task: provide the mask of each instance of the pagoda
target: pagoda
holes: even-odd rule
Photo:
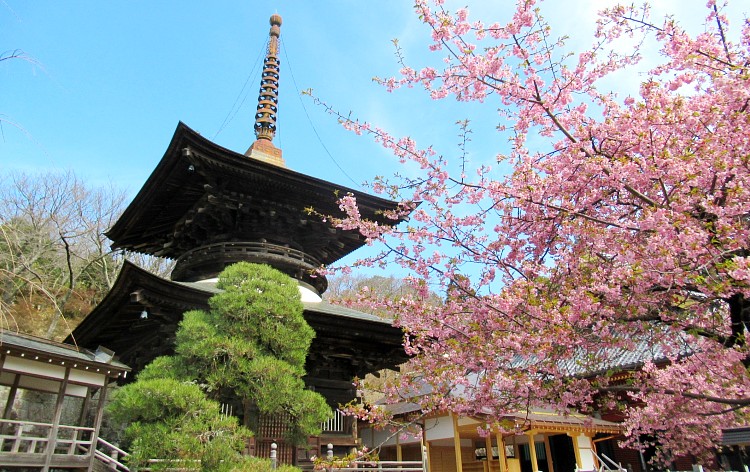
[[[394,368],[406,359],[402,346],[402,333],[386,319],[323,302],[320,295],[327,289],[327,279],[315,269],[333,263],[367,242],[359,232],[342,230],[318,215],[342,215],[336,200],[349,192],[356,197],[362,217],[386,226],[397,223],[383,215],[397,208],[397,203],[290,170],[285,164],[281,151],[273,143],[278,105],[280,15],[273,15],[254,125],[256,140],[243,155],[215,144],[179,122],[167,150],[135,198],[107,234],[115,248],[176,260],[170,279],[164,279],[126,261],[111,291],[71,334],[66,341],[91,349],[103,344],[118,353],[120,361],[132,367],[135,374],[156,357],[173,353],[176,328],[186,310],[208,308],[208,300],[215,292],[216,277],[226,266],[239,261],[267,264],[298,280],[306,320],[316,333],[306,361],[306,386],[322,394],[333,409],[356,398],[352,379],[386,368]],[[311,438],[312,450],[306,451],[279,444],[278,458],[286,463],[303,464],[309,455],[320,454],[321,446],[330,443],[340,450],[358,445],[355,426],[346,418],[336,416],[320,438]],[[280,439],[279,422],[271,419],[255,433],[254,454],[268,455],[271,441]]]

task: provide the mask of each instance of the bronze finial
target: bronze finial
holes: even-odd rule
[[[265,59],[262,75],[254,128],[257,139],[273,140],[276,129],[276,116],[278,104],[278,91],[279,69],[278,51],[279,47],[278,42],[282,20],[280,15],[275,14],[270,17],[270,24],[269,41],[267,55]]]
[[[256,139],[245,154],[250,157],[259,159],[285,167],[281,151],[273,145],[272,141],[276,132],[276,114],[278,110],[278,96],[279,62],[278,58],[280,29],[282,22],[281,15],[273,14],[270,18],[269,40],[267,54],[264,62],[254,127]]]

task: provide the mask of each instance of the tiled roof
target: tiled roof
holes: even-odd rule
[[[730,428],[722,430],[722,436],[720,444],[726,446],[750,446],[750,426],[746,426],[744,427]]]
[[[393,324],[391,320],[338,305],[336,305],[323,301],[318,302],[302,301],[305,310],[361,321],[367,321],[380,324],[389,325]],[[221,293],[220,289],[216,288],[215,283],[211,282],[173,282],[181,285],[214,294]]]
[[[12,347],[23,351],[41,354],[49,356],[67,359],[74,361],[92,364],[103,365],[111,369],[122,371],[130,371],[128,366],[113,359],[109,356],[98,354],[85,349],[79,349],[71,345],[59,343],[49,340],[24,334],[3,330],[0,334],[0,346],[7,349]]]
[[[308,310],[362,321],[367,321],[392,326],[392,320],[384,318],[345,307],[328,303],[328,302],[323,301],[321,302],[303,302],[305,309]]]
[[[586,354],[582,352],[579,356],[562,361],[559,364],[561,371],[572,377],[591,377],[613,371],[627,371],[639,369],[647,360],[656,363],[667,362],[668,356],[665,351],[666,347],[659,343],[644,339],[634,343],[632,349],[628,349],[621,347],[601,347],[589,360],[585,360]],[[679,356],[689,355],[693,351],[688,344],[684,343],[677,350]]]
[[[619,432],[622,428],[618,423],[608,421],[577,413],[561,414],[552,410],[537,409],[526,412],[518,412],[512,415],[508,415],[506,418],[515,420],[519,424],[527,423],[533,426],[544,424],[550,425],[573,426],[580,428],[609,429]]]

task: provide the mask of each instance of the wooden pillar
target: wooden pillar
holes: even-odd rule
[[[91,388],[87,387],[85,396],[83,401],[81,410],[79,416],[77,426],[86,427],[85,422],[87,410],[88,410],[91,398]],[[75,433],[74,438],[75,442],[81,439],[82,431],[78,430]]]
[[[488,434],[485,439],[486,456],[487,470],[488,472],[492,472],[492,463],[493,459],[492,448],[492,437]]]
[[[507,472],[508,470],[507,459],[505,451],[505,445],[504,440],[501,433],[498,432],[496,435],[496,439],[498,450],[498,456],[500,468],[500,472]]]
[[[5,419],[11,419],[10,417],[17,393],[18,387],[20,380],[20,374],[14,374],[14,380],[9,392],[8,396],[4,410],[3,417]]]
[[[432,465],[431,464],[431,458],[430,454],[431,454],[429,442],[427,441],[425,428],[423,428],[422,442],[422,459],[423,463],[426,467],[425,470],[427,471],[431,470]]]
[[[595,467],[598,469],[603,464],[600,464],[598,452],[596,444],[597,444],[595,440],[594,442],[594,437],[595,433],[594,433],[589,436],[589,437],[592,450],[593,454],[593,459]]]
[[[86,426],[84,423],[86,418],[86,414],[92,397],[91,389],[90,387],[86,389],[86,394],[84,398],[78,422],[78,426]]]
[[[571,433],[567,433],[572,439],[574,450],[577,468],[578,469],[582,469],[582,462],[580,452],[577,435]]]
[[[93,426],[94,430],[92,433],[90,451],[89,464],[87,472],[92,472],[94,467],[96,453],[96,449],[103,416],[108,389],[107,388],[109,378],[105,376],[104,380],[104,384],[101,388],[99,394],[99,399],[97,407],[97,410]],[[89,394],[87,391],[87,397]]]
[[[451,413],[451,416],[453,420],[454,440],[454,445],[456,460],[456,472],[463,472],[462,466],[461,445],[459,432],[458,427],[458,418],[455,414]]]
[[[52,426],[48,435],[46,454],[44,467],[42,468],[42,472],[47,472],[49,471],[53,455],[56,447],[56,443],[65,395],[71,370],[70,367],[66,367],[64,378],[60,383],[53,417]]]
[[[397,434],[395,440],[396,438],[396,460],[400,462],[400,461],[404,460],[402,458],[402,448],[400,440],[400,434]]]
[[[538,472],[539,470],[537,458],[535,445],[534,438],[534,431],[532,430],[527,433],[529,440],[529,446],[530,456],[531,460],[532,472]]]
[[[555,470],[549,440],[549,433],[546,433],[543,435],[544,439],[545,450],[547,459],[547,471],[551,472]]]

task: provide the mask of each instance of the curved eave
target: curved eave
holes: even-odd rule
[[[161,250],[173,231],[175,223],[207,193],[206,186],[211,184],[204,175],[218,177],[226,187],[223,191],[235,191],[239,193],[251,193],[247,183],[255,179],[262,179],[273,184],[275,188],[284,188],[291,199],[298,194],[294,206],[311,207],[324,214],[342,214],[336,203],[336,195],[342,196],[351,193],[356,197],[363,217],[385,225],[399,223],[384,216],[382,212],[397,209],[398,203],[371,195],[242,155],[215,144],[180,122],[164,155],[139,192],[117,222],[105,233],[114,243],[113,247],[151,254]],[[329,264],[364,244],[363,240],[355,242],[347,241],[347,247],[327,260],[320,261]],[[190,158],[183,156],[184,148],[190,148]],[[176,255],[163,254],[169,258]]]
[[[114,242],[113,247],[122,247],[134,250],[130,241],[139,236],[132,233],[153,208],[150,204],[154,202],[165,194],[164,183],[176,178],[177,167],[181,162],[181,149],[190,143],[190,138],[197,134],[183,123],[179,122],[168,147],[164,155],[131,203],[125,210],[118,220],[105,234]],[[187,164],[182,170],[187,175]]]
[[[532,411],[530,412],[522,412],[503,418],[507,421],[513,421],[518,425],[522,425],[524,430],[528,431],[545,432],[580,432],[592,434],[600,433],[607,434],[622,434],[624,430],[623,426],[620,424],[580,414],[573,414],[565,415],[554,412],[546,411]]]
[[[392,357],[395,365],[405,362],[408,358],[403,348],[403,333],[401,329],[393,326],[392,321],[380,317],[324,302],[316,303],[303,302],[305,310],[304,314],[306,321],[316,330],[316,338],[320,340],[325,337],[336,339],[347,337],[373,351],[380,351],[384,357]]]
[[[65,343],[93,349],[100,345],[106,346],[122,356],[123,361],[137,370],[152,359],[141,358],[150,349],[147,345],[153,341],[159,346],[165,348],[169,341],[163,337],[174,333],[185,311],[208,308],[208,299],[218,291],[212,286],[195,283],[176,282],[159,277],[126,261],[112,288],[105,297],[66,339]],[[336,346],[345,346],[354,354],[370,358],[374,356],[382,360],[381,364],[373,364],[376,371],[380,368],[391,368],[407,359],[402,346],[402,332],[388,321],[375,316],[323,302],[315,303],[304,303],[304,317],[316,333],[314,349],[330,348]],[[147,319],[141,319],[141,312],[145,308],[148,313]]]
[[[121,270],[113,286],[104,298],[74,330],[65,340],[65,343],[89,347],[101,344],[102,339],[117,336],[121,331],[121,326],[132,326],[146,323],[140,320],[140,313],[144,305],[133,298],[136,291],[145,287],[162,298],[170,301],[174,310],[182,312],[191,309],[208,307],[207,301],[211,293],[161,278],[125,260]],[[148,324],[155,324],[161,322],[155,319]]]

